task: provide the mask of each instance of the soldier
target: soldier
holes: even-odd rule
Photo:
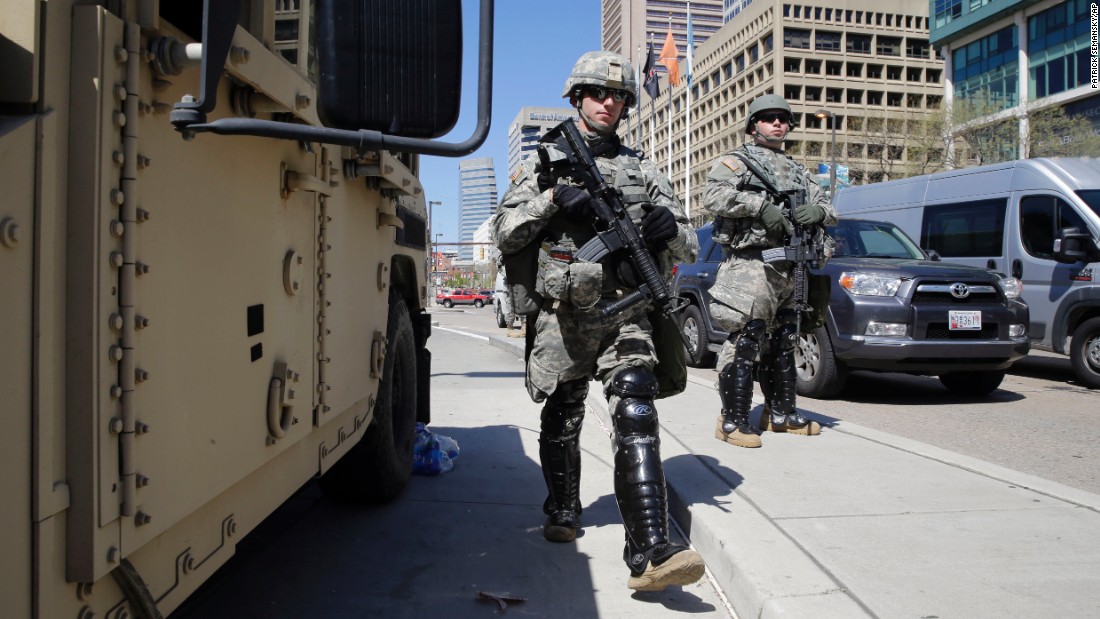
[[[719,326],[730,334],[718,357],[718,389],[722,404],[715,437],[736,446],[752,448],[761,446],[760,432],[749,423],[754,370],[766,399],[761,428],[802,435],[817,435],[821,429],[818,423],[808,420],[796,408],[794,350],[798,334],[799,314],[793,306],[793,262],[764,262],[762,250],[784,246],[793,229],[781,205],[739,156],[755,162],[778,190],[805,189],[807,200],[790,215],[801,224],[835,224],[837,217],[823,190],[802,166],[782,152],[783,140],[795,126],[790,106],[782,97],[770,93],[757,98],[750,104],[745,131],[751,140],[725,156],[710,170],[704,192],[704,207],[715,216],[714,238],[727,250],[711,291],[710,313]]]
[[[669,540],[666,487],[659,450],[658,419],[654,401],[659,389],[649,300],[606,318],[598,310],[637,288],[639,279],[630,263],[614,252],[596,263],[573,260],[573,253],[596,235],[590,194],[572,177],[557,178],[552,163],[564,158],[553,142],[543,140],[539,157],[526,158],[492,219],[494,241],[505,256],[518,255],[533,244],[539,245],[537,285],[542,300],[529,341],[526,386],[534,402],[545,402],[541,413],[540,458],[548,491],[544,537],[552,542],[573,542],[580,524],[580,435],[590,380],[601,381],[614,426],[614,493],[626,531],[624,558],[630,570],[628,588],[650,592],[694,582],[704,574],[704,564],[697,552]],[[566,82],[562,96],[578,110],[578,126],[594,156],[601,174],[622,193],[623,202],[665,277],[678,261],[694,262],[699,245],[667,178],[660,174],[653,163],[620,143],[615,129],[637,99],[637,86],[629,60],[617,54],[603,51],[582,54]]]

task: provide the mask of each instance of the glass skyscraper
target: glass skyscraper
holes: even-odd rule
[[[497,186],[494,163],[491,157],[464,160],[460,162],[459,189],[459,223],[458,238],[459,242],[471,242],[475,240],[475,231],[494,213],[497,203]],[[458,251],[460,259],[472,260],[476,253],[473,246],[461,246]]]

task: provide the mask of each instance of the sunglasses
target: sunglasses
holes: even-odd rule
[[[592,97],[597,100],[604,101],[610,95],[615,102],[627,102],[632,99],[632,95],[627,91],[596,86],[591,86],[584,89],[585,94]]]
[[[765,112],[756,115],[756,120],[761,122],[772,123],[778,120],[782,123],[789,124],[790,120],[787,114],[780,112]]]

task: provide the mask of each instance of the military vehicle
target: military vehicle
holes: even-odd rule
[[[415,421],[428,421],[429,322],[424,312],[427,261],[426,204],[417,169],[420,155],[466,156],[483,142],[489,129],[493,2],[480,0],[477,127],[465,142],[442,142],[459,117],[462,45],[460,0],[132,0],[70,1],[3,0],[0,24],[0,296],[0,409],[6,419],[0,473],[5,505],[0,514],[0,577],[5,617],[77,618],[165,617],[232,555],[236,543],[305,483],[319,475],[325,491],[352,500],[381,501],[396,497],[409,478]]]

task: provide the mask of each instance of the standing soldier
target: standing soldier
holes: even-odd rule
[[[804,189],[807,200],[788,214],[801,225],[833,225],[838,219],[823,190],[804,168],[781,150],[785,138],[795,125],[790,106],[783,98],[770,93],[757,98],[750,104],[745,132],[752,140],[725,156],[710,170],[704,193],[704,207],[715,216],[714,231],[716,240],[727,250],[711,291],[710,312],[720,327],[730,333],[718,357],[719,378],[718,385],[722,408],[715,434],[718,439],[740,447],[761,447],[759,431],[748,422],[752,396],[754,365],[765,399],[762,429],[812,436],[820,432],[819,424],[804,417],[796,408],[794,351],[799,329],[799,316],[793,302],[793,263],[788,261],[765,262],[762,251],[784,246],[793,229],[783,204],[749,168],[745,160],[755,163],[756,169],[768,175],[770,183],[781,191]]]
[[[660,316],[647,300],[606,318],[599,311],[638,288],[639,278],[630,263],[615,252],[595,262],[574,261],[573,254],[596,235],[592,198],[577,179],[553,166],[565,157],[554,143],[544,138],[538,157],[528,157],[517,172],[494,217],[493,237],[505,257],[528,254],[527,248],[538,247],[537,274],[538,310],[534,329],[530,328],[526,386],[534,402],[545,402],[541,413],[540,458],[548,491],[544,537],[552,542],[572,542],[580,525],[580,434],[590,380],[597,378],[602,384],[614,425],[614,491],[626,532],[625,560],[630,570],[628,588],[650,592],[697,581],[704,574],[704,563],[696,551],[669,541],[666,484],[659,452],[658,419],[654,401],[660,390],[653,333]],[[660,174],[653,163],[621,144],[615,128],[637,99],[637,86],[630,62],[618,54],[602,51],[582,54],[566,82],[562,96],[579,111],[578,125],[603,177],[621,193],[624,204],[665,278],[677,262],[693,262],[698,252],[697,240],[667,178]],[[515,287],[520,270],[509,267],[510,283]]]

